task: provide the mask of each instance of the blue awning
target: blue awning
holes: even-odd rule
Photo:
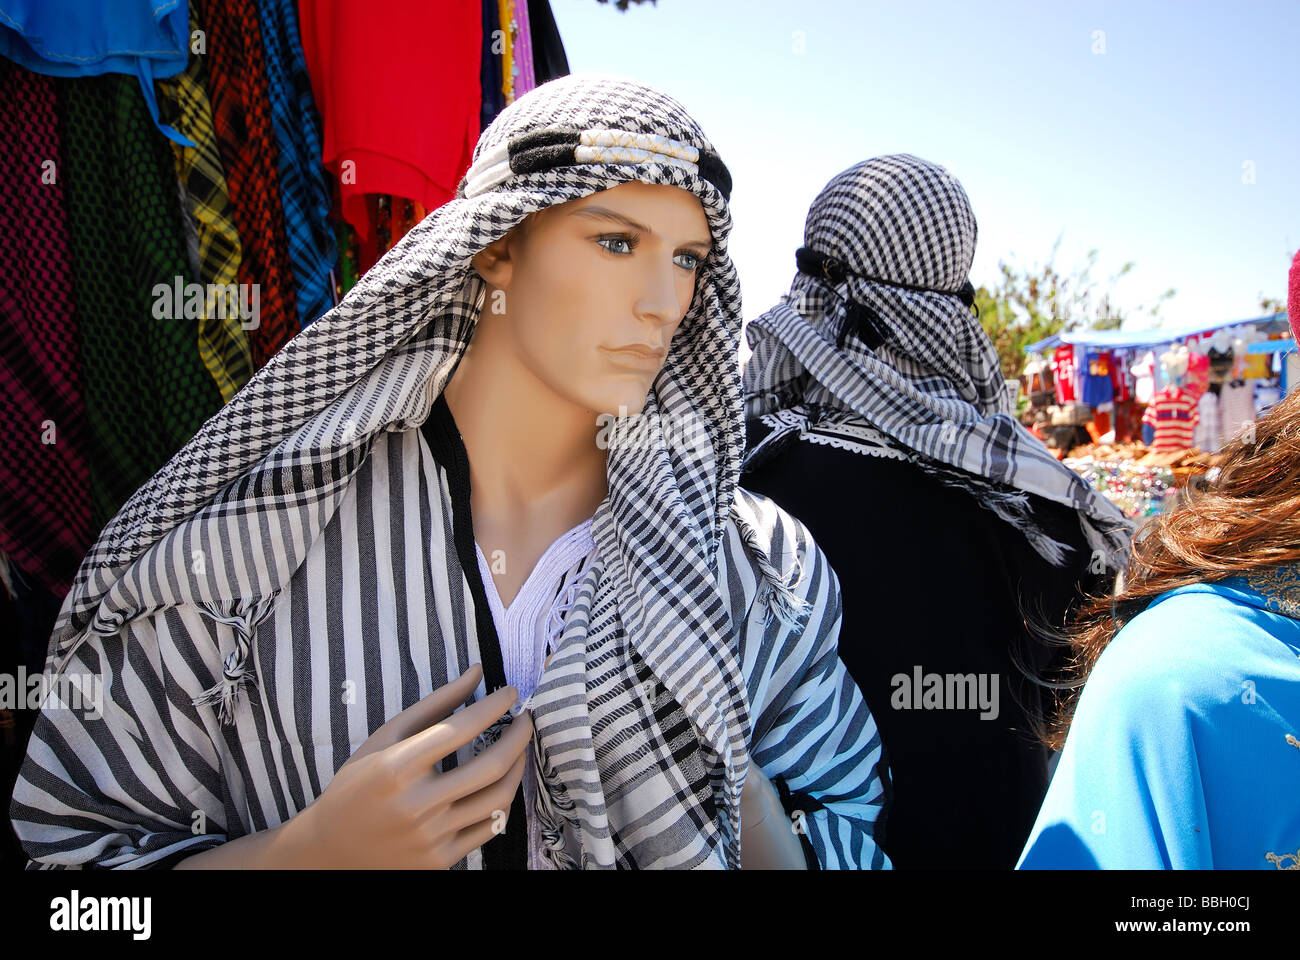
[[[1135,347],[1151,347],[1182,340],[1190,336],[1227,328],[1250,324],[1258,326],[1279,323],[1285,324],[1287,320],[1286,311],[1279,314],[1250,319],[1144,329],[1140,330],[1082,330],[1065,331],[1025,347],[1025,353],[1035,353],[1056,348],[1061,345],[1080,345],[1097,347],[1101,349]]]

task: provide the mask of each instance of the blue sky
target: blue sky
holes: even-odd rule
[[[1160,311],[1166,325],[1256,317],[1260,293],[1284,299],[1287,268],[1300,240],[1300,2],[1002,2],[814,0],[664,0],[620,12],[595,0],[551,0],[572,70],[616,73],[646,82],[677,96],[700,122],[734,175],[732,253],[741,276],[746,320],[758,315],[787,288],[808,205],[831,176],[862,158],[905,151],[942,164],[962,180],[980,224],[972,280],[992,283],[1000,258],[1024,266],[1045,262],[1056,236],[1064,234],[1056,265],[1069,273],[1092,247],[1100,251],[1093,277],[1104,281],[1128,260],[1136,267],[1115,285],[1116,303],[1131,312],[1172,286],[1178,293]]]

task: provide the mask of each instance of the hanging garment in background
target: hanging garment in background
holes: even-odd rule
[[[1197,405],[1190,392],[1180,387],[1171,385],[1157,392],[1148,406],[1142,422],[1155,428],[1151,448],[1159,453],[1184,449],[1193,445],[1195,428],[1198,420]]]
[[[548,0],[526,0],[530,25],[535,83],[539,85],[553,79],[570,74],[570,70],[562,41]]]
[[[205,288],[198,334],[198,351],[226,403],[254,372],[251,342],[238,313],[238,304],[227,300],[224,305],[206,296],[207,284],[217,286],[224,291],[237,283],[242,249],[220,158],[207,89],[206,55],[192,54],[186,70],[173,79],[159,83],[161,115],[196,144],[192,149],[173,144],[177,173],[185,193],[187,209],[196,231],[198,246],[196,278]],[[198,29],[192,13],[192,25]]]
[[[1207,353],[1210,369],[1210,383],[1223,385],[1231,375],[1234,359],[1233,352],[1230,348],[1222,351],[1210,346]]]
[[[1220,393],[1221,445],[1225,445],[1235,439],[1247,424],[1253,423],[1256,417],[1253,381],[1233,380],[1224,385]]]
[[[0,128],[18,132],[0,152],[0,374],[6,387],[0,392],[0,441],[6,454],[0,460],[0,547],[45,591],[64,596],[97,528],[91,529],[90,490],[83,377],[76,336],[71,259],[64,215],[66,173],[56,111],[55,80],[0,60]]]
[[[391,0],[381,5],[356,0],[302,0],[300,7],[303,48],[323,129],[323,161],[340,190],[341,215],[357,232],[361,242],[372,238],[374,226],[367,214],[364,194],[389,194],[410,198],[432,211],[450,199],[467,168],[480,131],[480,63],[482,48],[483,13],[481,0]]]
[[[238,279],[251,307],[253,291],[257,293],[258,315],[246,321],[247,327],[254,368],[258,369],[300,330],[278,176],[277,150],[271,120],[261,33],[253,0],[193,0],[199,26],[207,32],[208,91],[222,167],[225,174],[235,222],[242,248]]]
[[[167,137],[187,147],[195,144],[160,121],[153,80],[173,76],[186,68],[189,33],[185,0],[167,0],[156,4],[139,1],[106,3],[101,0],[6,0],[0,15],[0,54],[34,72],[61,77],[87,77],[113,73],[135,77],[152,120]]]
[[[485,129],[507,104],[505,94],[502,88],[502,54],[496,51],[501,43],[500,5],[498,0],[481,0],[482,12],[482,47],[480,65],[481,106],[480,113],[480,130]]]
[[[295,287],[299,327],[304,328],[333,306],[328,277],[338,255],[334,234],[328,222],[332,198],[323,165],[320,124],[301,44],[295,0],[256,0],[264,49],[268,99],[277,152],[280,193]]]
[[[1221,443],[1222,431],[1219,388],[1212,384],[1199,399],[1197,403],[1197,422],[1193,436],[1193,444],[1208,453],[1217,452]]]
[[[1086,351],[1082,380],[1082,402],[1093,407],[1112,402],[1114,398],[1114,389],[1111,377],[1111,355],[1109,351]]]
[[[176,199],[174,159],[168,141],[157,132],[134,80],[113,73],[99,77],[56,80],[63,164],[62,172],[70,249],[77,333],[83,364],[84,395],[87,414],[92,530],[99,530],[137,490],[222,406],[222,397],[197,348],[199,321],[176,302],[175,290],[189,281],[180,208]]]
[[[514,37],[514,61],[515,65],[514,88],[514,96],[517,98],[536,87],[533,59],[531,32],[527,0],[513,0],[514,16],[517,27]]]
[[[1154,396],[1157,372],[1154,351],[1147,351],[1137,363],[1130,368],[1130,372],[1135,379],[1134,386],[1134,398],[1141,404],[1149,404]]]
[[[1270,364],[1271,356],[1263,353],[1247,353],[1244,358],[1241,376],[1245,379],[1269,379],[1272,375]]]
[[[1058,405],[1076,401],[1076,373],[1074,363],[1074,349],[1067,345],[1058,347],[1054,353],[1052,362],[1054,386],[1056,399]]]
[[[1110,371],[1112,383],[1113,398],[1116,403],[1123,403],[1133,399],[1133,387],[1132,378],[1129,368],[1129,354],[1125,351],[1114,351],[1111,356]]]
[[[500,67],[501,65],[501,90],[507,106],[515,99],[514,80],[515,65],[514,61],[515,39],[518,27],[513,15],[514,0],[498,0],[498,21],[502,38]]]

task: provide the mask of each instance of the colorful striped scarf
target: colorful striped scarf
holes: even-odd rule
[[[242,250],[234,221],[227,183],[221,164],[207,90],[206,55],[191,53],[186,70],[175,78],[159,83],[160,109],[180,131],[198,145],[189,149],[173,143],[178,176],[184,186],[189,213],[198,235],[198,279],[206,288],[210,283],[225,289],[237,283]],[[238,315],[227,302],[224,309],[209,309],[205,298],[198,339],[199,353],[227,402],[254,373],[250,339]],[[199,28],[191,9],[191,28]]]
[[[281,198],[297,295],[296,302],[301,327],[306,327],[333,306],[329,274],[339,254],[328,220],[331,198],[323,164],[320,124],[301,43],[295,0],[257,0],[265,58],[267,87],[278,154]]]
[[[208,90],[220,156],[242,248],[238,282],[257,285],[260,308],[259,324],[248,330],[255,370],[260,368],[300,329],[280,187],[277,179],[278,163],[260,29],[253,0],[193,0],[196,16],[207,37]]]

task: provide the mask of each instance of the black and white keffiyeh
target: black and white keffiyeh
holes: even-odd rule
[[[1046,535],[1034,521],[1025,493],[1032,493],[1074,508],[1093,555],[1113,571],[1122,568],[1132,529],[1119,510],[1054,458],[1015,418],[994,346],[969,307],[974,295],[968,279],[977,237],[976,220],[963,186],[944,168],[906,153],[865,160],[833,177],[810,207],[796,275],[785,299],[747,325],[747,338],[753,352],[744,372],[745,415],[767,426],[746,455],[746,468],[759,462],[792,432],[830,411],[855,414],[910,460],[948,484],[968,489],[981,504],[1021,530],[1040,555],[1058,567],[1064,563],[1067,547]]]
[[[251,639],[379,436],[423,424],[471,338],[485,288],[470,259],[535,211],[632,181],[674,185],[700,198],[714,245],[699,270],[695,295],[640,417],[640,443],[609,447],[607,496],[591,524],[600,560],[581,586],[550,664],[531,700],[542,781],[538,808],[552,859],[561,866],[608,867],[624,864],[623,850],[637,849],[636,865],[739,865],[739,800],[747,768],[751,718],[727,604],[719,598],[719,542],[738,531],[756,559],[770,620],[794,624],[811,606],[794,588],[801,559],[819,581],[805,587],[839,609],[833,575],[803,555],[815,549],[780,529],[789,523],[737,489],[744,439],[738,353],[740,290],[728,252],[730,178],[712,146],[678,102],[646,86],[610,77],[578,75],[547,82],[506,108],[482,136],[454,199],[422,220],[330,311],[291,341],[120,510],[85,558],[56,623],[49,656],[57,671],[88,637],[114,639],[129,621],[183,603],[235,629],[240,639],[206,702],[225,706],[244,692]],[[847,750],[835,774],[821,778],[835,789],[850,773],[864,790],[845,794],[863,812],[863,832],[842,823],[834,828],[843,858],[883,863],[869,838],[874,799],[866,796],[880,744],[860,696],[847,680],[828,710],[860,710],[852,741],[839,729],[836,745],[819,746],[801,726],[799,751]],[[695,735],[691,751],[661,737],[652,699],[638,693],[652,674],[653,686],[676,702]],[[690,420],[705,427],[692,444],[665,443],[661,423]],[[591,730],[628,731],[617,758],[596,756]],[[686,790],[678,766],[684,756],[707,772],[708,798]],[[818,653],[816,671],[827,679],[842,676],[842,666]],[[809,640],[833,644],[838,612]],[[762,669],[781,678],[783,650]],[[824,710],[813,726],[829,735],[835,729]]]

